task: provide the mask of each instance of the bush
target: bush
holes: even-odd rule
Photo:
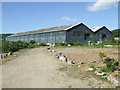
[[[104,56],[105,58],[106,56],[106,54],[101,52],[100,51],[99,55],[101,59],[102,61]]]
[[[17,45],[19,49],[28,48],[29,46],[29,44],[25,42],[21,41],[18,41],[14,43],[18,44]]]
[[[2,53],[14,52],[20,50],[18,49],[28,48],[29,44],[25,42],[19,41],[15,42],[11,41],[2,41]]]
[[[66,46],[66,44],[62,42],[61,42],[57,44],[61,46]]]
[[[74,45],[77,46],[81,45],[80,42],[75,42]]]
[[[45,42],[41,42],[40,45],[41,46],[47,46]]]
[[[115,71],[115,67],[113,66],[109,66],[111,67],[104,67],[99,70],[102,72],[114,72]]]
[[[37,47],[33,44],[29,46],[29,48],[33,48]]]
[[[65,43],[68,45],[68,44],[73,45],[74,45],[74,43],[70,41],[70,42]]]
[[[119,63],[117,61],[116,62],[114,58],[112,59],[108,57],[109,58],[107,58],[102,62],[106,64],[106,67],[102,68],[101,67],[101,71],[108,72],[114,72],[116,68],[115,67],[115,66],[119,66]]]
[[[31,44],[35,44],[36,43],[35,40],[31,40],[30,43]]]

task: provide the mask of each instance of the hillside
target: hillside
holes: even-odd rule
[[[113,35],[113,37],[120,37],[120,29],[116,29],[112,31]]]

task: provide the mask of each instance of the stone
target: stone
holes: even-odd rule
[[[47,50],[50,50],[50,48],[47,48]]]
[[[120,78],[119,80],[118,75],[116,75],[112,73],[113,74],[111,74],[106,78],[110,81],[113,82],[116,87],[120,86]]]
[[[86,62],[80,62],[77,64],[84,64]]]
[[[66,62],[69,60],[66,58],[65,61]]]
[[[53,47],[55,47],[55,44],[52,44]]]
[[[62,61],[65,57],[64,56],[60,56],[59,59]]]
[[[2,53],[1,55],[1,59],[5,58],[4,57]]]
[[[62,55],[62,53],[59,53],[59,55]]]
[[[111,74],[112,78],[119,76],[114,72]]]
[[[105,72],[100,73],[97,71],[95,71],[95,74],[99,76],[104,76],[108,74]]]
[[[93,71],[95,69],[91,68],[88,68],[88,71]]]
[[[72,64],[70,59],[69,61],[68,59],[67,63],[70,64]]]
[[[106,72],[101,72],[103,73],[100,75],[104,76],[108,74]]]
[[[68,44],[68,47],[72,45]]]
[[[55,52],[55,50],[52,50],[52,52]]]
[[[75,64],[75,62],[71,60],[71,63],[74,64]]]
[[[82,66],[78,65],[78,69],[79,68]]]
[[[6,54],[4,54],[3,57],[6,58]]]

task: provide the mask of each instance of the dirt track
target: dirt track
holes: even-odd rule
[[[67,76],[66,72],[62,72],[57,69],[61,68],[61,66],[59,66],[65,62],[63,62],[57,61],[54,56],[50,55],[49,52],[45,51],[44,48],[33,48],[35,49],[30,49],[23,52],[21,55],[14,59],[5,63],[2,68],[2,87],[5,88],[72,88],[79,88],[102,87],[111,87],[109,86],[111,85],[107,84],[102,83],[104,82],[98,81],[92,77],[90,79],[92,80],[86,81],[88,80],[83,80],[75,78],[73,78],[69,76]],[[90,81],[95,84],[89,86],[90,82],[89,81]],[[100,86],[98,86],[99,83],[103,84]],[[66,65],[68,64],[63,64]]]

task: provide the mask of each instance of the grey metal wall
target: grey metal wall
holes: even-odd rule
[[[53,43],[66,42],[66,31],[59,31],[55,32],[50,32],[44,33],[30,34],[15,36],[7,37],[6,40],[13,41],[18,41],[21,40],[19,41],[31,42],[29,41],[34,40],[38,43],[44,42],[49,43]]]
[[[44,33],[28,34],[24,35],[16,36],[7,37],[6,40],[15,41],[19,41],[19,40],[27,42],[30,42],[30,40],[34,40],[38,43],[44,42],[49,43],[53,43],[66,42],[70,42],[68,41],[74,42],[87,43],[88,41],[92,41],[96,34],[96,36],[97,40],[102,39],[101,35],[104,34],[106,34],[106,40],[110,40],[112,38],[112,34],[111,32],[106,29],[108,28],[103,28],[95,33],[93,32],[87,27],[83,24],[80,25],[75,27],[69,30],[65,31],[48,32]],[[80,35],[74,36],[76,35],[72,35],[76,32],[79,32]],[[90,34],[90,36],[85,39],[85,34]]]
[[[88,28],[84,25],[82,25],[84,24],[80,25],[71,29],[71,30],[66,31],[66,41],[69,42],[69,41],[74,42],[87,43],[88,41],[92,41],[93,38],[95,33],[94,33]],[[74,36],[74,34],[73,36],[74,32],[78,32],[81,34],[78,36]],[[85,41],[85,34],[90,34],[90,38],[89,36]]]
[[[106,29],[108,28],[104,28],[100,29],[100,30],[96,32],[96,38],[97,40],[101,39],[102,41],[102,34],[106,34],[106,38],[104,39],[109,40],[113,39],[112,38],[112,33],[111,32]]]

